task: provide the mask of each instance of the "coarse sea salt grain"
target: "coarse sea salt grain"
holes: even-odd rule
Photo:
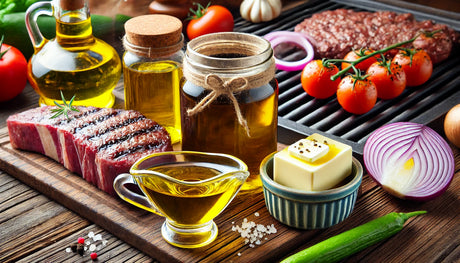
[[[91,252],[96,250],[96,245],[95,244],[91,244],[89,247],[89,251],[91,251]]]
[[[93,240],[96,241],[102,240],[102,235],[100,234],[98,234],[94,236]]]
[[[273,234],[277,233],[277,230],[274,224],[268,225],[266,226],[261,224],[257,224],[253,221],[250,221],[246,218],[244,218],[241,226],[237,225],[232,225],[232,231],[240,233],[241,237],[244,238],[245,244],[249,244],[249,247],[253,248],[256,245],[261,245],[263,238],[267,239],[266,235]]]

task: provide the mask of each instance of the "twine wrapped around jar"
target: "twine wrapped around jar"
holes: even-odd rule
[[[200,112],[220,96],[224,96],[231,100],[235,110],[239,124],[244,127],[249,138],[250,134],[249,128],[245,119],[241,112],[238,102],[234,95],[242,91],[260,87],[267,84],[274,79],[276,69],[272,50],[269,42],[262,38],[250,34],[230,32],[205,35],[205,36],[194,39],[188,43],[186,54],[183,65],[184,79],[211,92],[192,108],[187,110],[187,114],[191,116]]]

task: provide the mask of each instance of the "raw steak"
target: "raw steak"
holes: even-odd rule
[[[55,114],[50,111],[55,106],[46,106],[29,110],[9,117],[7,123],[11,144],[15,148],[41,153],[59,162],[71,171],[81,175],[86,180],[111,195],[116,195],[113,188],[113,181],[118,174],[128,172],[133,163],[140,158],[152,153],[172,150],[170,136],[163,127],[136,111],[106,108],[84,107],[77,107],[80,112],[71,112],[68,119],[62,115],[54,119],[50,117]]]

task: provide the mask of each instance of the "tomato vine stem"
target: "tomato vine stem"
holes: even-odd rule
[[[189,10],[192,14],[191,16],[189,12],[189,17],[188,15],[187,20],[199,19],[200,18],[204,16],[211,4],[211,2],[208,3],[206,7],[203,6],[199,3],[195,3],[195,2],[192,4],[197,6],[197,10],[195,10],[192,8],[189,9]]]
[[[6,50],[0,53],[0,59],[2,59],[5,53],[7,53],[10,49],[12,47],[8,47]],[[0,51],[3,44],[4,39],[4,35],[3,34],[0,40]]]
[[[347,67],[341,70],[337,73],[335,75],[331,76],[331,80],[334,81],[338,78],[344,74],[349,71],[350,68],[352,68],[356,71],[355,65],[377,54],[381,54],[386,52],[392,49],[397,48],[402,46],[413,42],[419,35],[418,33],[416,36],[406,41],[401,42],[391,45],[387,47],[373,52],[361,57],[358,59],[354,61],[348,61],[341,59],[327,59],[326,62],[346,62],[351,64]]]

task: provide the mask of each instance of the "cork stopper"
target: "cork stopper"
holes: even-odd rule
[[[181,41],[182,37],[182,22],[175,17],[169,15],[157,14],[153,14],[151,15],[143,15],[132,18],[125,23],[126,40],[131,44],[142,47],[159,48],[175,45]]]
[[[84,7],[85,1],[83,0],[60,0],[60,5],[61,9],[66,10],[76,10],[81,9]]]

